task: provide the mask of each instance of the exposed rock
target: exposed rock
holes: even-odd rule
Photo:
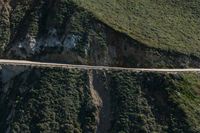
[[[56,29],[51,29],[48,34],[49,36],[46,38],[41,38],[41,39],[37,45],[37,46],[41,46],[44,47],[44,50],[46,46],[46,48],[50,47],[54,48],[55,47],[61,47],[61,41],[60,41],[58,36],[57,33]]]
[[[74,35],[70,35],[66,36],[63,44],[64,46],[64,48],[69,49],[69,50],[75,48],[77,46],[78,42],[80,39],[79,38],[81,37]]]
[[[41,1],[38,3],[33,3],[31,1],[19,3],[15,6],[13,6],[13,12],[12,16],[18,16],[18,9],[22,12],[23,16],[20,15],[19,19],[16,23],[13,19],[15,28],[10,30],[8,25],[7,30],[12,32],[10,38],[6,34],[5,38],[9,38],[10,42],[4,41],[2,46],[9,44],[5,53],[8,58],[28,59],[75,64],[103,65],[110,66],[139,67],[151,67],[155,68],[168,67],[184,68],[189,67],[198,67],[200,64],[200,59],[194,56],[184,54],[173,51],[168,51],[150,47],[122,33],[116,31],[100,21],[95,19],[91,14],[82,8],[78,8],[70,2],[56,1],[47,2]],[[27,8],[20,9],[21,4]],[[32,10],[28,10],[29,6],[31,6]]]

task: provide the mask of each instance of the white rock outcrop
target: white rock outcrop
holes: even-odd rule
[[[76,47],[78,42],[80,38],[79,36],[75,35],[71,34],[73,35],[68,35],[66,36],[64,41],[63,44],[64,48],[69,49],[75,48]]]

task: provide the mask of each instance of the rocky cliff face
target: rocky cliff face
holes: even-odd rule
[[[89,12],[78,6],[72,2],[63,0],[57,1],[53,0],[49,1],[17,0],[11,2],[4,1],[1,7],[2,13],[1,11],[2,21],[0,28],[2,32],[0,45],[5,51],[2,57],[24,59],[41,60],[46,61],[79,64],[102,65],[133,67],[195,67],[199,66],[199,58],[192,56],[182,54],[177,52],[160,50],[160,49],[151,48],[133,39],[122,33],[117,32],[97,19]]]
[[[12,66],[2,66],[1,75],[1,87],[0,94],[1,98],[0,103],[0,126],[1,132],[61,132],[90,133],[131,132],[144,132],[148,133],[153,132],[187,132],[195,133],[200,131],[199,126],[200,122],[198,118],[200,106],[199,91],[199,82],[200,78],[199,73],[170,73],[172,74],[119,71],[89,70],[68,69],[58,68],[44,68]]]

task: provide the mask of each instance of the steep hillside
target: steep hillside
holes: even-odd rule
[[[189,2],[185,0],[180,2],[169,1],[161,0],[157,1],[153,0],[133,0],[135,1],[113,0],[109,1],[101,0],[94,1],[90,0],[51,0],[47,1],[43,0],[9,0],[1,0],[0,13],[0,42],[2,58],[11,58],[48,61],[55,62],[60,62],[76,64],[105,65],[114,66],[137,67],[197,67],[200,65],[199,46],[199,13],[199,2],[195,0]]]
[[[39,66],[7,65],[0,65],[0,133],[104,133],[200,133],[200,73],[196,72],[160,72],[128,71],[128,69],[103,69],[99,66],[113,66],[143,68],[186,68],[190,67],[199,68],[200,64],[200,1],[196,0],[0,0],[0,58],[14,59],[33,60],[51,63],[51,62],[75,64],[99,65],[94,71],[91,67],[66,68],[58,67],[54,68],[50,65],[43,67]]]
[[[95,14],[96,18],[97,17],[105,23],[117,30],[125,33],[135,39],[151,47],[173,51],[178,51],[186,54],[190,54],[194,55],[199,56],[200,37],[200,28],[199,24],[200,20],[200,4],[199,0],[163,0],[108,0],[88,0],[84,1],[80,0],[72,0],[75,2]]]
[[[199,118],[200,112],[200,100],[199,96],[200,88],[200,77],[199,73],[170,73],[172,74],[139,72],[119,71],[89,70],[54,68],[43,68],[16,66],[2,66],[1,72],[0,109],[0,132],[55,132],[78,133],[136,133],[140,132],[147,133],[157,132],[178,133],[195,133],[200,132],[200,122]]]

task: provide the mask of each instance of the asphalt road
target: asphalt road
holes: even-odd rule
[[[58,63],[54,63],[38,62],[33,61],[19,60],[14,60],[0,59],[0,65],[7,65],[24,66],[31,66],[48,67],[57,67],[68,68],[85,69],[102,70],[121,70],[136,71],[153,72],[200,72],[200,68],[196,68],[178,69],[166,69],[150,68],[131,68],[117,67],[101,66],[97,66],[81,65],[64,64]]]

